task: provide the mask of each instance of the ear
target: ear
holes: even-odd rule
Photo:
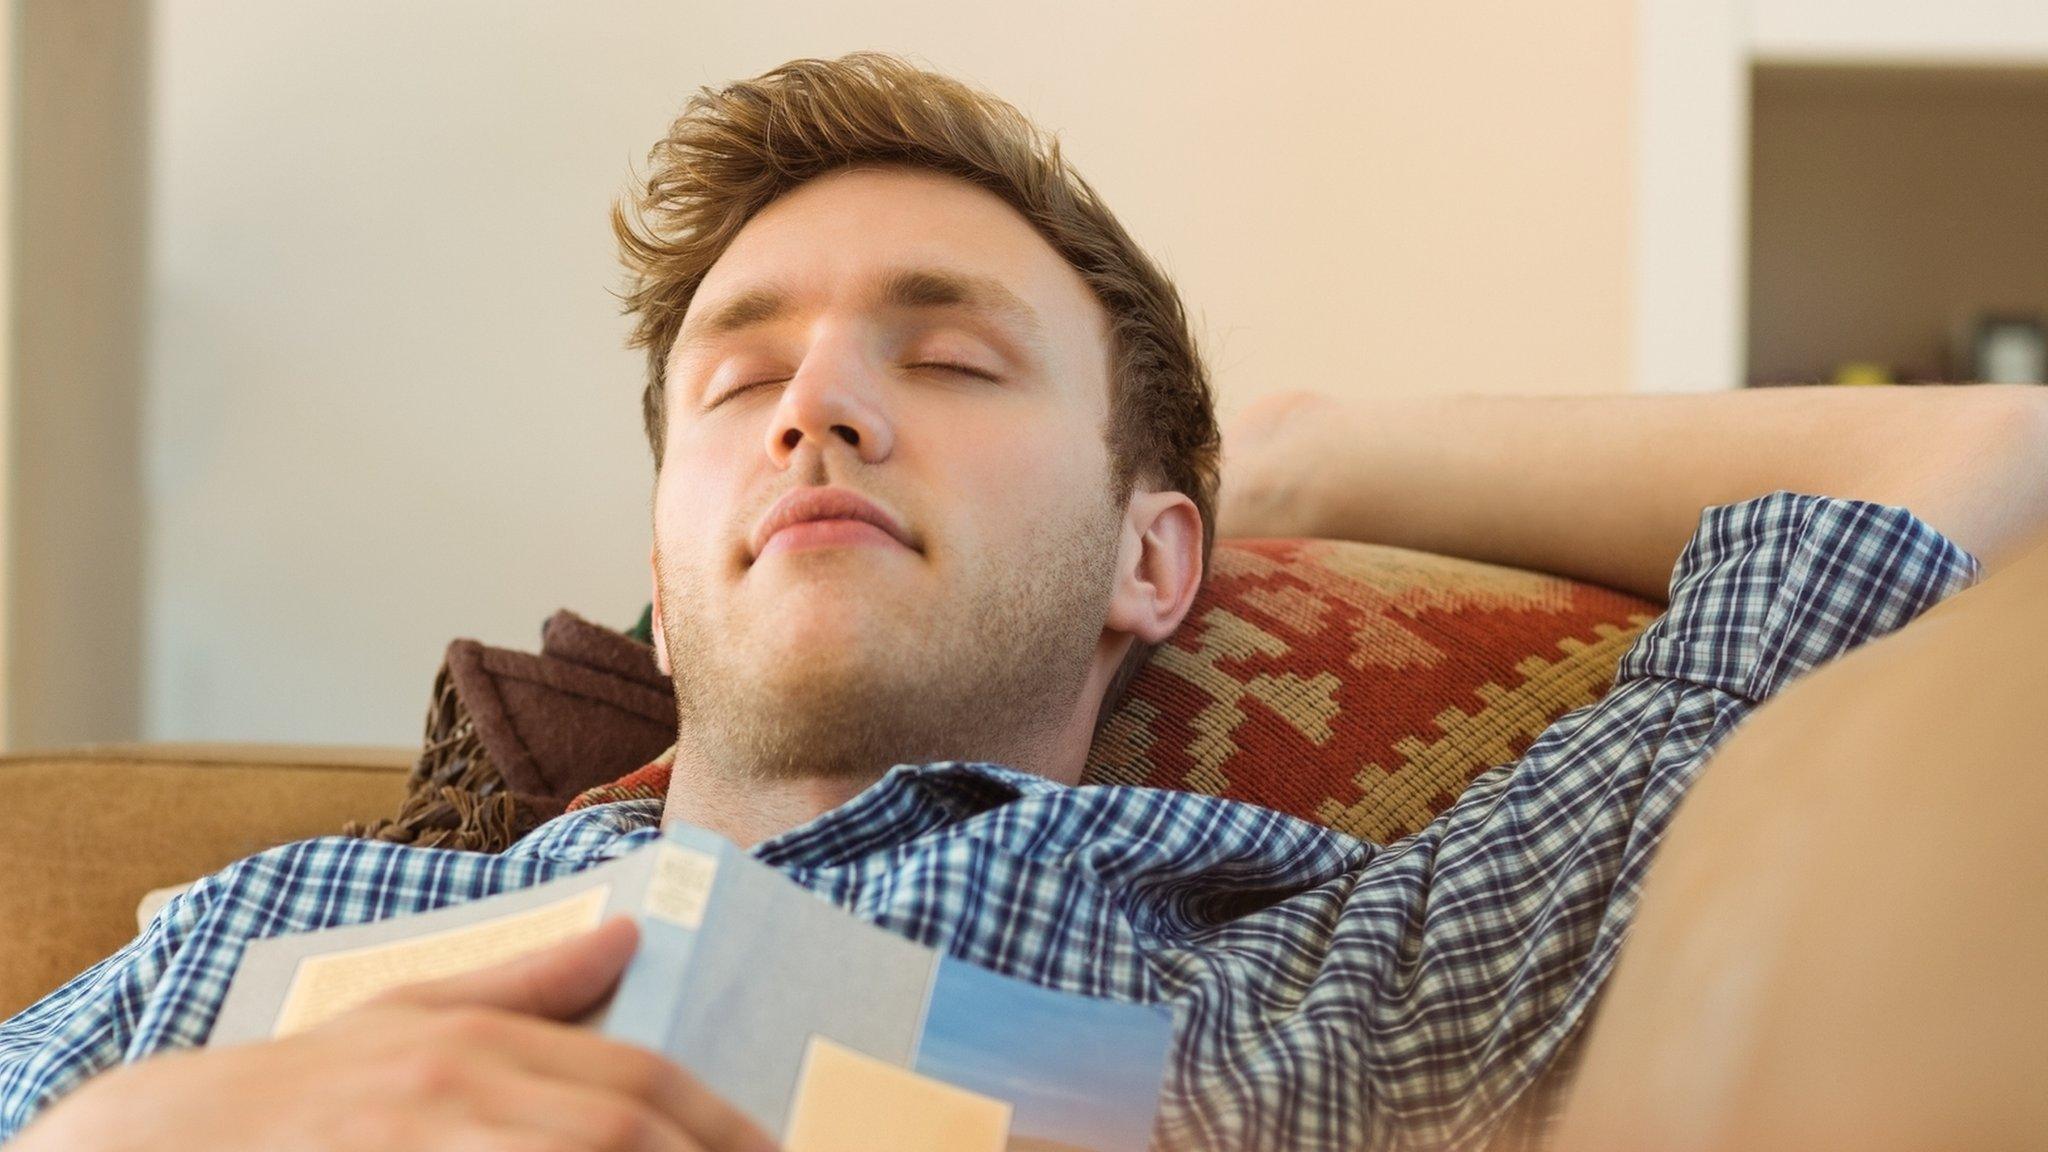
[[[1161,643],[1174,632],[1190,608],[1201,581],[1203,530],[1199,512],[1184,492],[1144,490],[1135,491],[1127,508],[1119,551],[1117,579],[1105,628],[1130,635],[1145,644]]]
[[[673,676],[664,632],[658,555],[650,551],[650,567],[652,571],[652,597],[651,628],[657,666],[664,675]]]

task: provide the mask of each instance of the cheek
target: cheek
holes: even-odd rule
[[[702,456],[691,456],[686,465],[671,459],[657,480],[652,525],[658,547],[671,564],[701,564],[705,556],[715,550],[725,533],[732,511],[728,490],[730,472],[706,467]]]
[[[1088,433],[1062,429],[1012,430],[964,448],[952,473],[958,478],[960,502],[974,511],[975,533],[994,549],[1016,555],[1034,551],[1034,539],[1049,531],[1069,535],[1080,518],[1100,518],[1106,503],[1108,486],[1106,451],[1089,451]]]

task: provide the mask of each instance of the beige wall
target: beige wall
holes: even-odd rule
[[[637,428],[638,356],[623,351],[604,208],[691,88],[803,56],[874,47],[909,52],[1007,95],[1047,125],[1177,278],[1203,326],[1227,411],[1272,389],[1621,390],[1628,372],[1630,3],[1436,5],[1056,2],[1030,5],[627,2],[568,4],[158,2],[149,288],[147,734],[350,741],[414,738],[440,648],[457,634],[531,647],[542,616],[560,605],[623,624],[645,599],[647,461]]]
[[[13,283],[14,180],[0,175],[0,751],[10,747],[9,683],[12,645],[11,618],[12,499],[13,455],[12,449]],[[0,164],[15,156],[14,91],[18,71],[14,61],[16,4],[0,5]]]
[[[8,348],[5,737],[18,747],[134,737],[140,727],[143,544],[138,413],[141,402],[144,239],[148,65],[146,6],[138,0],[20,0],[12,6],[14,68],[8,161],[11,253]]]

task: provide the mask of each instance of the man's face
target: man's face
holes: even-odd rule
[[[934,173],[886,168],[842,171],[807,183],[764,209],[742,230],[702,282],[668,362],[667,436],[655,501],[656,574],[664,648],[678,687],[681,740],[716,770],[732,774],[874,776],[896,762],[949,758],[1015,761],[1034,738],[1071,717],[1103,638],[1124,510],[1112,504],[1104,433],[1109,403],[1107,321],[1087,285],[1018,214],[991,193]],[[871,505],[877,527],[855,503],[830,500],[848,494]]]

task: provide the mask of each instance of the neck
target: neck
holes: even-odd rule
[[[679,821],[707,829],[746,849],[798,826],[851,799],[873,781],[868,779],[799,777],[766,780],[737,779],[710,766],[689,750],[678,746],[661,819],[662,828]]]
[[[709,759],[685,737],[678,740],[660,826],[680,821],[712,831],[748,849],[845,803],[881,777],[881,770],[869,775],[795,776],[767,778],[737,775]],[[1126,644],[1106,641],[1090,677],[1059,726],[1008,749],[987,748],[973,759],[998,763],[1068,784],[1078,784],[1092,743],[1096,707]]]

